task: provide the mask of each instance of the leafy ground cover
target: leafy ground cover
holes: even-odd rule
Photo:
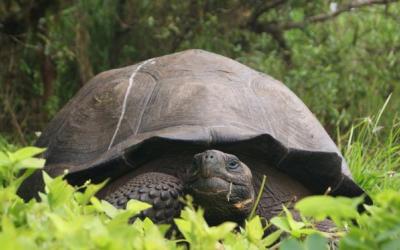
[[[394,121],[385,138],[379,135],[384,128],[378,127],[380,112],[376,118],[367,118],[362,120],[347,133],[339,138],[343,151],[349,162],[355,178],[373,197],[374,205],[366,207],[366,212],[361,214],[356,210],[362,198],[351,199],[343,197],[317,196],[309,197],[298,202],[294,207],[301,213],[301,221],[293,220],[293,215],[285,207],[282,214],[266,222],[257,215],[250,217],[242,227],[229,221],[214,227],[208,226],[203,217],[203,211],[192,206],[189,197],[186,205],[179,218],[175,219],[176,230],[170,238],[164,237],[170,227],[166,225],[156,225],[149,219],[137,220],[132,224],[127,223],[130,217],[149,207],[147,203],[131,200],[126,209],[118,210],[105,201],[97,199],[94,195],[105,183],[97,184],[86,183],[81,187],[72,187],[63,180],[61,176],[54,179],[43,173],[46,186],[45,192],[40,195],[41,201],[32,200],[26,203],[15,193],[23,180],[34,171],[43,167],[45,160],[35,157],[45,149],[30,147],[18,149],[11,147],[3,148],[0,154],[0,245],[2,249],[165,249],[327,249],[331,248],[350,249],[399,249],[400,241],[400,210],[399,151],[400,122]],[[329,217],[336,226],[329,232],[321,232],[315,227],[315,223]],[[268,236],[264,235],[265,229],[272,226],[277,227],[276,231]],[[20,170],[26,170],[22,176]]]

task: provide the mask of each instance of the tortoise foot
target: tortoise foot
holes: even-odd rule
[[[153,207],[141,212],[141,214],[130,219],[131,224],[137,217],[142,218],[149,217],[153,222],[161,224],[172,222],[174,217],[179,216],[182,205],[178,199],[183,193],[183,184],[179,179],[171,175],[155,172],[148,172],[150,173],[145,173],[132,178],[125,182],[121,183],[118,187],[107,194],[104,198],[106,200],[116,207],[120,208],[124,208],[130,199],[136,199],[151,204]]]

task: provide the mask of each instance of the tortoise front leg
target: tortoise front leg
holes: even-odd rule
[[[179,179],[171,175],[157,172],[148,172],[128,179],[124,178],[115,180],[108,188],[107,186],[101,191],[99,196],[118,208],[125,208],[127,203],[131,199],[136,199],[151,204],[152,208],[142,211],[139,216],[132,217],[130,221],[131,223],[138,217],[140,218],[149,217],[153,222],[161,224],[173,222],[173,218],[179,216],[182,205],[178,199],[183,193],[183,184]]]

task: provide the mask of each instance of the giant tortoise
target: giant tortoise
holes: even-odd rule
[[[192,194],[195,203],[204,208],[207,221],[212,224],[227,220],[240,222],[244,220],[254,205],[263,174],[267,176],[267,183],[262,191],[262,196],[256,212],[268,219],[280,212],[283,205],[313,194],[322,194],[329,190],[329,195],[355,197],[365,193],[353,180],[345,160],[322,126],[301,100],[284,85],[271,77],[223,56],[200,50],[188,50],[182,52],[155,58],[130,66],[101,73],[88,82],[53,119],[37,141],[37,146],[47,147],[45,171],[54,177],[68,171],[65,177],[70,184],[79,185],[89,179],[93,182],[111,180],[97,195],[118,207],[124,207],[129,199],[137,199],[151,203],[153,207],[143,214],[160,223],[169,223],[181,210],[179,197],[185,194]],[[21,188],[20,193],[27,199],[32,198],[43,185],[40,173],[35,173]]]

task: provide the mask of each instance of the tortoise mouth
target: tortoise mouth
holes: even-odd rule
[[[209,220],[221,222],[225,220],[236,220],[240,221],[248,215],[254,202],[254,199],[252,189],[247,185],[240,183],[236,183],[227,179],[216,176],[206,178],[202,177],[198,177],[195,181],[187,185],[188,193],[193,196],[195,203],[205,209],[205,215]]]
[[[231,192],[234,186],[246,186],[246,185],[232,181],[216,176],[214,177],[209,177],[207,178],[199,177],[193,180],[189,183],[187,184],[187,188],[188,188],[190,192],[195,193],[202,195],[213,195],[218,196],[218,195],[227,193]]]
[[[210,195],[216,194],[216,195],[221,193],[228,192],[229,190],[229,182],[219,177],[202,178],[200,177],[195,180],[190,186],[190,187],[194,192],[198,193],[207,194],[212,194]]]

